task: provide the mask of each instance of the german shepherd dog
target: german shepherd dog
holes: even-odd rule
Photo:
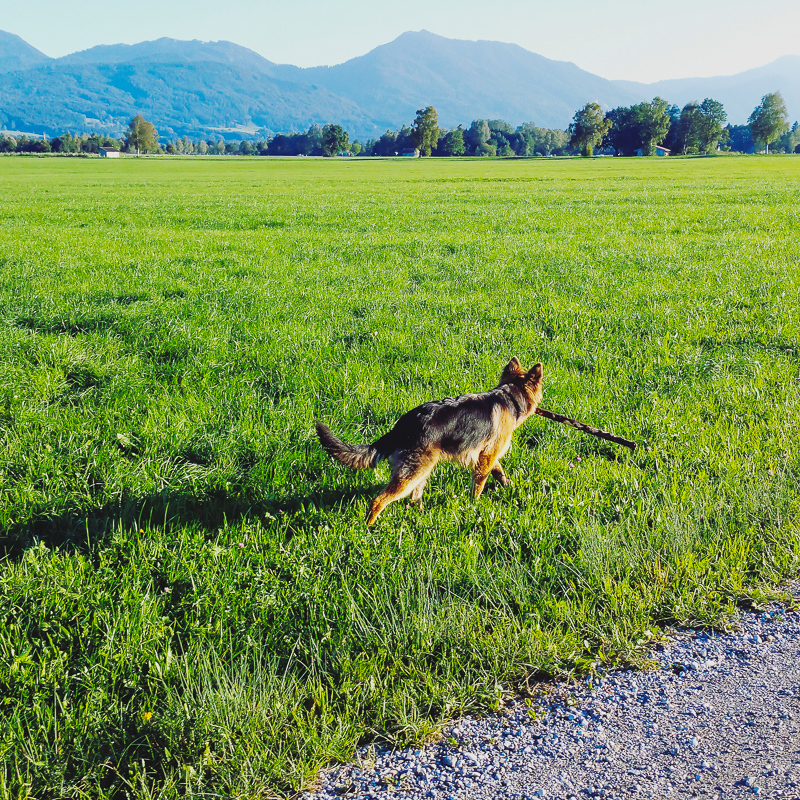
[[[499,462],[509,449],[513,433],[536,409],[541,401],[543,368],[538,362],[527,372],[515,356],[505,367],[497,387],[489,391],[424,403],[402,415],[390,431],[371,444],[349,445],[337,438],[324,423],[316,421],[317,434],[323,447],[333,458],[354,469],[374,468],[381,460],[388,459],[392,469],[391,481],[371,504],[366,525],[371,526],[388,504],[411,494],[411,501],[421,505],[422,494],[431,472],[440,460],[451,460],[473,470],[473,497],[480,497],[489,475],[504,486],[510,483]]]

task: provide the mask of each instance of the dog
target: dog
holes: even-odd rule
[[[410,495],[411,501],[422,506],[421,498],[427,481],[437,463],[442,460],[451,460],[473,470],[472,490],[475,498],[480,496],[490,475],[504,487],[510,483],[499,462],[510,448],[513,433],[536,409],[541,401],[543,368],[539,362],[526,372],[516,356],[504,368],[498,386],[489,391],[424,403],[402,415],[391,430],[372,444],[350,445],[340,440],[320,420],[315,423],[321,445],[332,458],[354,469],[374,468],[381,460],[388,459],[392,469],[391,481],[371,504],[366,523],[370,527],[389,503]]]

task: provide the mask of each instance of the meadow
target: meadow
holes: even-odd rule
[[[499,709],[511,695],[534,693],[539,682],[627,664],[647,665],[648,649],[670,625],[726,626],[739,603],[759,603],[800,571],[798,421],[800,417],[800,160],[792,157],[730,157],[711,159],[421,160],[207,159],[0,159],[0,733],[0,798],[276,797],[298,791],[325,763],[350,757],[363,742],[420,743],[453,716]],[[490,485],[477,503],[469,495],[469,473],[449,464],[437,468],[426,490],[424,511],[395,502],[369,530],[363,517],[389,470],[351,472],[324,455],[312,426],[320,418],[348,442],[373,441],[416,403],[493,387],[510,356],[545,366],[544,406],[638,441],[635,453],[537,417],[523,425],[504,464],[512,486]]]

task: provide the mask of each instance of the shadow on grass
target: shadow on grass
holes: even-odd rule
[[[361,496],[373,497],[383,485],[377,481],[374,486],[333,489],[322,487],[305,495],[272,496],[266,499],[231,496],[223,492],[210,493],[201,498],[182,492],[167,492],[141,497],[129,496],[97,508],[55,512],[50,508],[37,509],[28,520],[0,529],[0,559],[17,560],[28,549],[42,543],[51,548],[80,551],[87,554],[110,537],[115,529],[136,525],[145,528],[198,524],[212,531],[247,518],[263,518],[265,514],[281,514],[295,515],[312,505],[321,509],[328,509]]]
[[[579,454],[584,458],[595,456],[613,462],[621,462],[629,455],[628,451],[624,448],[593,437],[584,436],[577,442]],[[521,443],[529,449],[534,450],[542,448],[546,440],[546,434],[540,430],[536,430],[523,439]],[[575,432],[576,437],[581,435]]]

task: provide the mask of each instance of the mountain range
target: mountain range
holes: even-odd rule
[[[731,76],[660,81],[652,84],[608,80],[582,70],[573,63],[551,60],[508,42],[451,40],[423,30],[404,33],[393,41],[338,65],[307,68],[277,64],[253,51],[230,42],[183,41],[165,38],[132,45],[101,45],[53,60],[15,35],[0,31],[0,129],[48,133],[95,131],[118,136],[136,112],[155,124],[164,140],[175,136],[245,138],[305,129],[312,124],[339,123],[355,137],[370,138],[412,122],[417,109],[431,104],[437,109],[441,126],[467,125],[475,118],[503,119],[514,125],[531,120],[541,127],[566,128],[578,108],[593,100],[605,108],[636,103],[659,95],[678,105],[712,96],[723,103],[733,124],[744,122],[766,92],[781,90],[793,120],[800,116],[800,56],[786,55],[767,65]]]

